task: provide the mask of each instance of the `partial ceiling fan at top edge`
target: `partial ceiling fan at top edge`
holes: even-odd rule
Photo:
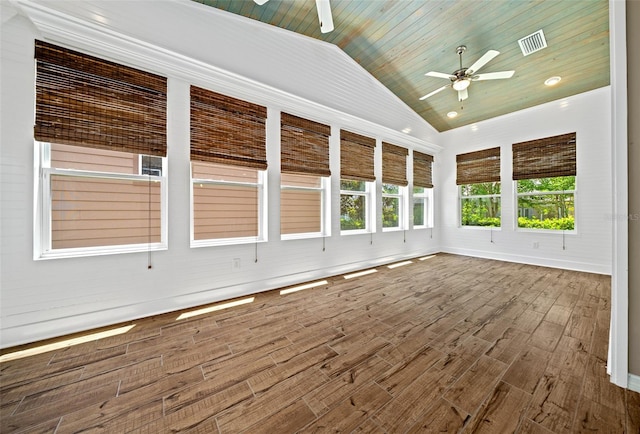
[[[316,0],[316,6],[320,27],[322,33],[328,33],[334,30],[334,26],[330,4],[330,0]],[[263,5],[269,0],[253,0],[258,5]]]

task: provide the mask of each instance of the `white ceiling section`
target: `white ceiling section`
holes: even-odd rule
[[[337,121],[351,121],[355,118],[384,127],[420,147],[425,145],[432,150],[439,148],[436,144],[437,131],[340,49],[334,45],[187,0],[132,1],[56,0],[14,0],[14,4],[37,26],[45,38],[62,42],[73,48],[82,49],[92,47],[94,52],[100,52],[100,38],[126,39],[133,50],[146,48],[150,57],[180,58],[184,61],[209,66],[236,78],[239,96],[245,94],[258,103],[284,103],[281,108],[286,109],[286,98],[278,100],[278,94],[287,94],[311,103],[308,107],[326,107],[337,113]],[[95,41],[79,36],[88,29],[96,35]],[[264,89],[273,92],[268,101],[264,101]],[[255,84],[255,96],[245,79]],[[300,113],[311,117],[315,113]]]

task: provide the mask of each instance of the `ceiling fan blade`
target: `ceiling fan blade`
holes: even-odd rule
[[[421,97],[419,100],[424,100],[440,92],[446,88],[451,87],[451,85],[445,85]]]
[[[472,80],[477,81],[486,80],[503,79],[510,78],[514,75],[515,71],[499,71],[501,72],[496,72],[480,74],[476,75],[472,77]]]
[[[500,53],[495,50],[489,50],[479,59],[467,69],[467,74],[472,74],[476,72]]]
[[[455,79],[455,76],[450,75],[452,74],[448,74],[432,71],[427,73],[426,72],[425,76],[448,79]]]
[[[468,97],[468,91],[469,90],[466,89],[458,91],[458,99],[459,101],[463,101],[467,99]]]
[[[254,1],[257,5],[261,5],[265,4],[268,0],[254,0]]]
[[[330,0],[316,0],[316,5],[320,24],[321,32],[326,33],[333,31],[334,27],[330,3]]]

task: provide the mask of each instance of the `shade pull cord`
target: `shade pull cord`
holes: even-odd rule
[[[257,263],[258,261],[258,243],[256,238],[255,246],[255,250],[254,254],[255,256],[254,263]]]
[[[326,237],[323,236],[322,239],[322,251],[324,252],[326,249],[326,245],[325,243]]]
[[[433,239],[433,228],[430,228],[430,239]]]
[[[150,173],[147,174],[148,180],[148,247],[147,258],[148,260],[147,269],[152,269],[151,250],[151,243],[152,239],[151,228],[152,221],[151,202],[152,204],[151,195],[152,190],[151,185],[151,177]]]
[[[403,243],[406,243],[406,230],[403,230]]]
[[[562,249],[565,250],[566,250],[565,237],[565,229],[563,225],[562,234]],[[565,197],[565,193],[563,189],[562,191],[562,195],[563,205],[564,203]]]
[[[373,232],[370,232],[370,245],[374,244],[373,243]]]
[[[490,230],[490,243],[494,243],[493,238],[493,227],[491,227]]]

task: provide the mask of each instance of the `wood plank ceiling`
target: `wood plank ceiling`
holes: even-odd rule
[[[512,0],[465,1],[385,0],[330,0],[335,29],[331,33],[321,34],[314,0],[270,0],[262,6],[251,0],[194,0],[207,5],[335,44],[439,131],[444,131],[609,85],[609,25],[607,0],[540,0],[536,1]],[[459,68],[459,59],[455,48],[466,44],[467,50],[463,56],[463,66],[468,67],[489,50],[496,50],[501,53],[481,69],[480,73],[515,70],[511,79],[473,82],[469,88],[469,99],[459,103],[455,90],[447,89],[423,101],[420,97],[448,83],[446,79],[424,76],[429,70],[450,74]],[[516,41],[541,29],[549,47],[524,57]],[[545,86],[543,81],[552,76],[559,76],[563,79],[554,87]],[[448,119],[447,112],[457,111],[458,117]]]

